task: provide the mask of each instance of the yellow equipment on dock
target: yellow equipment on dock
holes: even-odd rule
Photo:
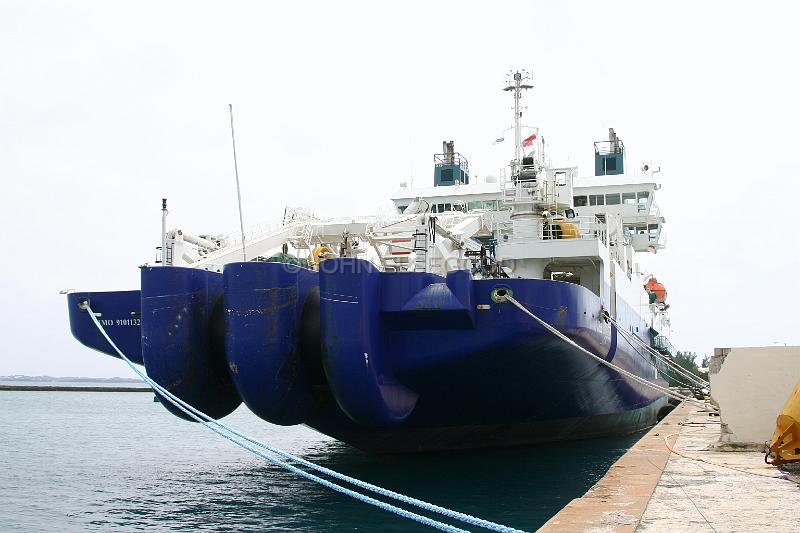
[[[799,380],[776,420],[776,429],[769,447],[768,456],[773,456],[771,463],[775,465],[800,461],[800,382]]]

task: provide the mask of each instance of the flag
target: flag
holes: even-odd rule
[[[536,138],[536,134],[533,134],[523,140],[521,146],[524,147],[531,146]]]
[[[504,137],[500,137],[496,139],[493,144],[497,144],[504,141]]]

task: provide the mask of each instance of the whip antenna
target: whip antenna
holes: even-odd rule
[[[240,186],[236,153],[235,137],[234,132],[234,122],[233,117],[232,104],[229,104],[230,118],[231,133],[233,152],[233,156],[235,172],[238,207],[240,223],[242,252],[242,260],[246,262],[245,242],[245,238],[243,222],[242,208]]]

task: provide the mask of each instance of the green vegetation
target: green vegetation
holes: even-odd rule
[[[709,363],[710,357],[706,356],[702,358],[700,365],[697,362],[697,354],[694,352],[684,352],[678,351],[673,360],[673,361],[686,370],[706,381],[708,380],[708,371],[701,371],[700,368],[707,368]],[[680,386],[680,384],[671,377],[669,377],[668,382],[670,386]],[[681,381],[686,381],[685,379],[681,379]]]

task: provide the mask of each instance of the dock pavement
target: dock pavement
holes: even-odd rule
[[[621,457],[585,495],[572,501],[538,531],[547,533],[584,531],[596,533],[637,532],[741,532],[800,531],[800,480],[791,467],[786,471],[764,463],[764,453],[749,451],[713,451],[713,445],[719,440],[720,428],[719,417],[712,412],[684,402],[675,409]]]

